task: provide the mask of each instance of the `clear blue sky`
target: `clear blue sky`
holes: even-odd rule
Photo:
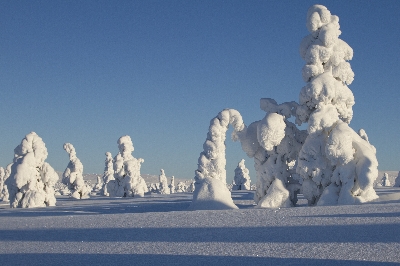
[[[0,108],[1,118],[0,165],[4,167],[13,160],[13,151],[27,133],[34,131],[43,138],[49,153],[47,161],[57,170],[63,171],[68,163],[68,156],[62,146],[67,141],[73,144],[84,166],[84,173],[103,173],[105,152],[110,151],[114,156],[118,150],[116,140],[123,135],[130,135],[135,146],[134,156],[144,158],[142,174],[158,174],[162,167],[168,176],[174,175],[179,178],[193,178],[197,165],[197,160],[207,133],[210,120],[226,107],[240,111],[246,124],[262,119],[265,113],[259,109],[259,98],[273,98],[279,102],[298,100],[299,93],[304,84],[300,73],[304,63],[298,53],[300,41],[308,34],[305,25],[306,13],[311,4],[323,4],[334,14],[339,16],[342,33],[341,38],[354,49],[354,58],[350,62],[355,73],[355,81],[349,86],[355,95],[354,117],[350,125],[356,130],[364,127],[371,142],[377,149],[380,170],[400,170],[400,103],[400,0],[373,1],[196,1],[149,1],[34,1],[2,0],[0,4]],[[231,181],[237,163],[244,157],[255,182],[253,162],[241,149],[239,143],[232,143],[227,137],[227,178]]]

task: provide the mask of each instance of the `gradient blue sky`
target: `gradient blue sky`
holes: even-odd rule
[[[158,175],[162,167],[168,176],[174,175],[178,178],[193,178],[197,165],[197,160],[207,133],[210,120],[226,107],[240,111],[246,124],[262,119],[265,113],[259,109],[259,98],[273,98],[278,102],[298,100],[299,93],[304,84],[300,73],[304,63],[298,53],[300,41],[308,34],[305,25],[306,12],[312,4],[323,4],[334,14],[339,16],[342,33],[341,38],[354,49],[354,58],[350,62],[355,73],[355,81],[349,86],[355,95],[354,117],[350,125],[356,130],[364,127],[372,144],[376,147],[380,170],[400,170],[400,85],[400,1],[217,1],[148,1],[34,1],[2,0],[0,4],[0,108],[1,118],[0,165],[4,167],[12,161],[14,149],[28,132],[34,131],[43,138],[49,153],[47,161],[57,170],[63,171],[68,163],[68,156],[62,146],[67,141],[73,144],[84,166],[84,173],[103,173],[105,152],[110,151],[114,156],[118,150],[116,140],[123,135],[130,135],[135,146],[134,156],[144,158],[142,173]],[[237,163],[244,157],[254,182],[256,180],[252,159],[248,158],[237,143],[230,142],[228,135],[227,148],[227,178],[231,181]]]

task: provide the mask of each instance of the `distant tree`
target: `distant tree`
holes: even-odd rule
[[[171,182],[169,186],[170,190],[171,195],[172,194],[175,193],[175,183],[174,176],[171,177]]]
[[[170,194],[170,187],[169,189],[167,178],[163,169],[161,169],[161,174],[159,175],[160,191],[161,194]]]
[[[58,179],[58,175],[50,165],[45,160],[48,154],[44,142],[35,132],[31,132],[22,140],[21,144],[14,149],[14,159],[12,164],[7,167],[11,171],[6,181],[6,184],[8,188],[10,204],[12,208],[20,207],[25,208],[55,206],[56,200],[54,193],[54,186]]]
[[[133,144],[130,136],[126,135],[119,138],[117,142],[118,144],[119,152],[114,158],[113,162],[114,176],[115,180],[110,180],[107,185],[107,191],[109,194],[109,196],[116,197],[143,197],[148,190],[147,186],[143,178],[141,177],[140,172],[141,164],[145,161],[141,158],[137,159],[132,156],[132,153],[134,150]]]
[[[400,170],[397,177],[395,180],[394,188],[395,187],[400,187]]]
[[[237,168],[235,169],[234,184],[232,188],[232,190],[250,190],[251,182],[249,174],[249,170],[246,167],[244,163],[245,161],[243,158],[238,164]]]
[[[187,186],[184,182],[180,181],[182,182],[178,182],[176,189],[177,194],[178,193],[185,192],[187,191]]]
[[[71,192],[71,197],[78,199],[85,199],[90,198],[91,187],[85,184],[83,177],[83,166],[78,157],[77,159],[76,152],[74,146],[70,143],[65,143],[63,147],[65,151],[69,154],[69,158],[70,160],[63,174],[62,182],[66,185]]]
[[[105,196],[109,196],[109,194],[107,190],[108,183],[112,180],[115,180],[114,176],[113,161],[112,155],[110,152],[106,152],[106,156],[104,172],[102,177],[103,183],[101,194]]]
[[[384,187],[388,187],[391,186],[388,174],[386,173],[384,173],[384,176],[383,176],[381,185]]]

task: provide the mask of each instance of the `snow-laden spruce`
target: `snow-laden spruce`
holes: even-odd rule
[[[0,167],[0,200],[3,200],[4,194],[4,189],[5,175],[5,171],[3,167]]]
[[[103,186],[101,191],[100,192],[101,194],[105,196],[109,196],[109,194],[107,190],[108,183],[112,180],[115,180],[114,176],[113,161],[112,155],[110,152],[106,152],[106,156],[104,172],[102,177],[103,181]]]
[[[69,162],[63,174],[62,181],[68,188],[71,193],[71,197],[77,199],[85,199],[90,198],[91,187],[85,184],[83,177],[83,165],[79,159],[76,155],[75,147],[70,143],[65,143],[63,147],[65,151],[69,154]]]
[[[25,136],[20,145],[17,146],[14,150],[14,156],[13,163],[8,166],[9,172],[9,176],[5,182],[8,188],[10,206],[13,208],[19,207],[26,208],[38,207],[55,206],[56,200],[54,193],[54,186],[58,179],[58,176],[54,169],[45,161],[48,155],[47,150],[43,141],[34,131]]]
[[[246,167],[244,163],[245,161],[243,158],[238,164],[238,165],[234,172],[235,172],[235,175],[233,180],[234,184],[233,185],[232,190],[250,190],[251,184],[250,176],[249,175],[249,171]]]
[[[173,175],[171,178],[170,186],[169,184],[170,194],[176,193],[175,192],[175,179]]]
[[[391,186],[389,178],[388,173],[384,173],[384,177],[383,175],[381,182],[381,186],[386,187],[387,187]]]
[[[354,74],[348,61],[352,59],[353,51],[349,45],[339,38],[340,33],[339,18],[331,14],[325,6],[315,5],[310,8],[307,14],[307,27],[310,33],[302,42],[300,48],[300,53],[306,64],[303,69],[303,79],[308,83],[300,92],[300,106],[296,109],[297,121],[308,123],[308,136],[299,154],[297,172],[303,178],[303,194],[307,199],[310,205],[328,205],[361,203],[373,200],[378,197],[373,188],[373,183],[378,174],[375,148],[368,141],[368,137],[364,130],[360,130],[358,134],[348,126],[353,116],[354,97],[347,85],[351,84],[354,78]]]
[[[169,189],[167,178],[163,169],[160,170],[161,174],[159,176],[159,190],[160,194],[170,194],[170,187]]]
[[[110,197],[143,197],[148,190],[147,186],[143,178],[141,177],[140,172],[141,164],[145,161],[141,158],[137,159],[131,155],[134,150],[133,144],[130,136],[126,135],[119,138],[117,142],[118,144],[119,152],[114,158],[113,162],[114,176],[115,180],[110,180],[107,184],[107,191]]]
[[[194,210],[205,209],[237,209],[237,206],[232,201],[231,194],[226,185],[226,165],[225,152],[226,148],[225,143],[226,135],[229,125],[233,125],[234,130],[231,137],[236,141],[238,138],[238,134],[246,128],[239,112],[233,109],[225,109],[218,114],[215,118],[211,120],[207,138],[203,146],[204,151],[200,153],[200,156],[198,160],[198,168],[195,172],[195,188],[193,196],[193,200],[190,209]]]
[[[176,191],[177,193],[186,192],[187,190],[187,186],[184,182],[180,181],[180,183],[179,181],[176,187]]]

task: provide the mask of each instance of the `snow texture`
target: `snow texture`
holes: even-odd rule
[[[13,208],[19,207],[26,208],[53,206],[56,204],[56,199],[54,195],[54,186],[58,179],[58,175],[50,165],[45,161],[48,155],[47,150],[43,141],[34,131],[25,136],[20,145],[17,146],[14,150],[14,158],[13,163],[8,166],[9,172],[9,176],[6,181],[6,184],[8,189],[10,205]]]
[[[244,163],[245,161],[243,158],[238,164],[238,165],[234,172],[235,172],[235,175],[233,180],[234,182],[234,186],[233,184],[232,190],[250,190],[251,188],[251,182],[249,174],[249,170],[246,167]]]
[[[225,109],[219,113],[216,117],[211,120],[207,138],[203,146],[204,151],[200,153],[200,156],[198,160],[198,168],[195,172],[195,189],[193,197],[193,201],[191,207],[193,210],[206,208],[207,205],[209,209],[238,208],[234,204],[230,196],[230,192],[226,185],[226,163],[225,152],[226,148],[225,143],[226,135],[229,125],[233,126],[232,140],[238,140],[240,134],[245,128],[242,118],[239,112],[233,109]]]
[[[86,199],[90,197],[91,187],[86,184],[83,178],[83,166],[78,157],[77,159],[76,152],[74,146],[70,143],[65,143],[63,147],[65,151],[69,154],[69,158],[70,160],[68,165],[63,174],[62,182],[67,186],[71,193],[71,197],[77,199]]]
[[[0,202],[0,257],[1,265],[143,265],[324,265],[367,266],[372,265],[398,265],[400,261],[399,244],[400,224],[400,188],[384,187],[377,189],[380,198],[368,204],[348,206],[307,207],[305,199],[299,196],[299,208],[262,209],[253,208],[253,191],[232,191],[234,203],[241,208],[237,210],[197,211],[186,211],[192,199],[192,193],[180,193],[141,198],[113,198],[96,195],[84,201],[79,201],[63,196],[57,196],[57,206],[37,209],[11,209],[5,202]]]
[[[118,144],[119,152],[114,158],[113,162],[114,176],[115,180],[110,180],[107,184],[107,191],[111,197],[143,197],[148,190],[147,186],[143,178],[141,177],[140,172],[141,164],[145,161],[141,158],[137,159],[132,156],[132,153],[134,150],[133,144],[130,136],[126,135],[119,138],[117,142]]]

